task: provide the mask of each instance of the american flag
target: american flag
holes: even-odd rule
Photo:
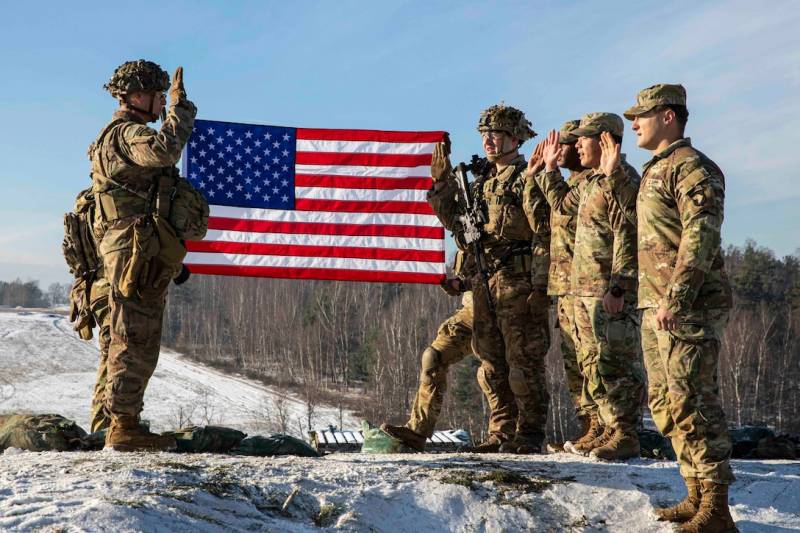
[[[197,120],[182,157],[184,174],[210,203],[209,232],[203,241],[188,242],[185,262],[192,273],[283,278],[418,283],[438,283],[445,275],[444,231],[425,199],[430,185],[430,162],[434,145],[444,139],[445,132],[409,132],[366,130],[296,128]]]

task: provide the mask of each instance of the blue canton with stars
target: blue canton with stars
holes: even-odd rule
[[[294,209],[295,201],[294,177],[295,173],[296,129],[292,128],[243,124],[204,120],[197,120],[183,156],[183,173],[206,198],[210,204],[229,206],[271,209]]]

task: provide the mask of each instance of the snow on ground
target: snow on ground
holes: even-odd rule
[[[437,531],[586,531],[667,532],[670,526],[654,521],[652,507],[682,498],[682,484],[674,464],[641,459],[625,464],[600,463],[567,454],[525,457],[501,455],[442,454],[388,455],[334,454],[318,459],[286,457],[256,458],[226,456],[97,452],[36,453],[8,450],[0,458],[0,530],[5,531],[282,531],[313,531],[317,526],[346,531],[406,532]],[[733,462],[738,479],[732,490],[732,513],[743,533],[791,531],[800,529],[800,464],[785,461]]]
[[[12,310],[0,313],[0,413],[23,412],[60,414],[75,421],[88,430],[90,415],[90,402],[99,358],[97,344],[79,339],[65,316],[53,313]],[[233,376],[191,361],[170,350],[162,350],[157,368],[146,392],[143,416],[155,430],[176,429],[179,419],[185,421],[187,417],[196,424],[221,424],[253,434],[278,431],[278,408],[283,407],[288,424],[287,432],[299,435],[306,430],[306,407],[301,399],[285,392],[242,377]],[[336,407],[316,406],[312,424],[316,428],[332,425],[348,428],[358,427],[358,422],[347,410],[341,415]]]
[[[317,459],[288,457],[262,458],[231,456],[94,452],[36,453],[10,449],[0,456],[0,531],[85,531],[89,532],[122,531],[312,531],[319,526],[344,531],[407,532],[434,531],[608,531],[643,532],[670,531],[669,526],[653,520],[652,507],[682,499],[684,489],[675,464],[642,459],[623,464],[601,463],[566,454],[525,457],[503,455],[445,454],[384,455],[336,454]],[[98,358],[96,345],[78,339],[63,315],[15,310],[0,314],[0,412],[57,412],[88,426],[89,400]],[[159,430],[174,427],[178,409],[196,409],[192,415],[255,433],[275,422],[263,413],[284,399],[295,427],[306,414],[301,400],[269,387],[195,364],[165,350],[145,398],[145,415]],[[784,461],[733,461],[738,481],[732,486],[732,512],[742,532],[775,532],[800,530],[800,463]],[[315,419],[315,427],[340,423],[336,408],[322,408]],[[353,427],[356,421],[345,412],[344,427]]]

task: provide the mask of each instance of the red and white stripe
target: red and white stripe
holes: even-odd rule
[[[426,201],[426,193],[430,186],[431,155],[436,144],[443,139],[444,132],[397,132],[365,130],[297,129],[295,177],[295,211],[212,206],[208,233],[204,241],[186,243],[189,251],[185,261],[193,273],[287,278],[418,283],[438,283],[445,275],[444,230]]]

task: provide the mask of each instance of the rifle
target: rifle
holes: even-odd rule
[[[462,162],[457,165],[455,172],[459,195],[459,201],[462,205],[464,213],[458,217],[463,229],[463,239],[466,244],[471,246],[475,257],[476,265],[481,277],[485,290],[490,312],[495,313],[495,306],[491,294],[489,282],[490,270],[487,264],[482,239],[484,235],[484,226],[487,221],[483,210],[474,199],[467,176],[468,171],[472,173],[476,180],[484,176],[490,163],[486,160],[473,155],[469,165]]]

